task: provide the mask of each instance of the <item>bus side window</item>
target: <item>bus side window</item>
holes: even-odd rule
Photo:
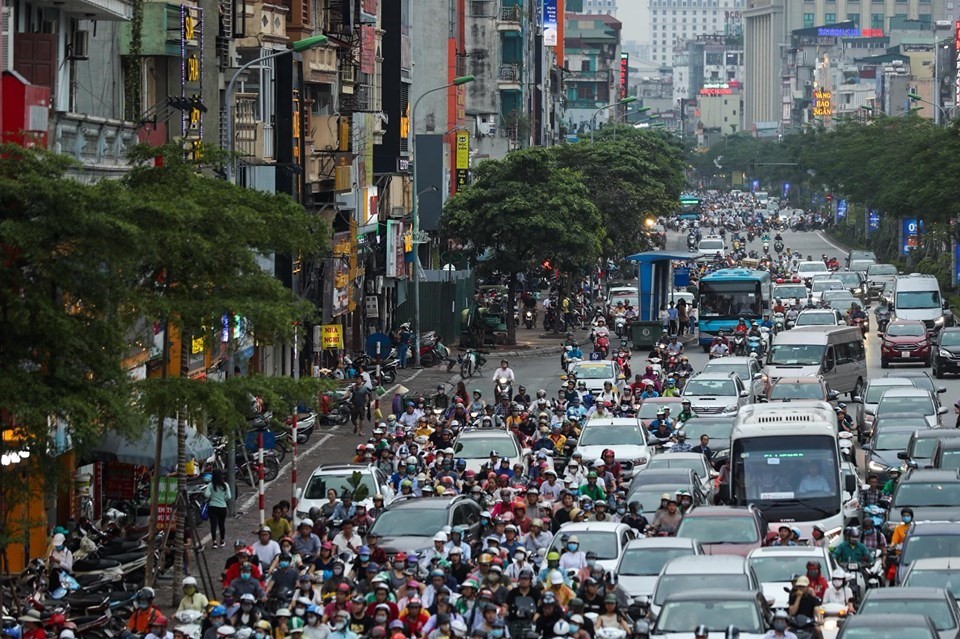
[[[824,362],[824,371],[828,372],[833,370],[836,364],[836,357],[833,346],[829,346],[827,351]]]

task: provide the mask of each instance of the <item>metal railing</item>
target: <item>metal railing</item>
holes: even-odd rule
[[[519,65],[511,64],[501,65],[499,72],[498,79],[500,82],[517,83],[521,82],[521,70]]]

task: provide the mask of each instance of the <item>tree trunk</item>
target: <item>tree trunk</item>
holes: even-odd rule
[[[507,339],[506,343],[512,345],[516,345],[516,325],[514,319],[514,310],[516,298],[516,290],[517,278],[515,272],[511,272],[508,279],[507,303],[506,314]]]
[[[148,531],[148,536],[144,585],[152,587],[155,583],[156,575],[155,553],[157,546],[157,531],[159,508],[158,499],[161,468],[160,463],[162,456],[163,428],[165,419],[163,415],[158,415],[158,420],[153,471],[151,481],[151,502]]]

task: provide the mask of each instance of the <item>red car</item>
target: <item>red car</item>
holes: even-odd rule
[[[891,362],[918,362],[927,365],[930,361],[932,346],[930,335],[921,320],[898,320],[890,321],[882,338],[881,347],[881,368],[888,368]]]

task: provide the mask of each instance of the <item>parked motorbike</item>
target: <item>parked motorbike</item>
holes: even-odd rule
[[[482,366],[488,361],[482,356],[489,353],[473,349],[469,349],[465,352],[458,355],[458,362],[460,365],[461,376],[466,379],[471,377],[475,374],[482,376]]]

